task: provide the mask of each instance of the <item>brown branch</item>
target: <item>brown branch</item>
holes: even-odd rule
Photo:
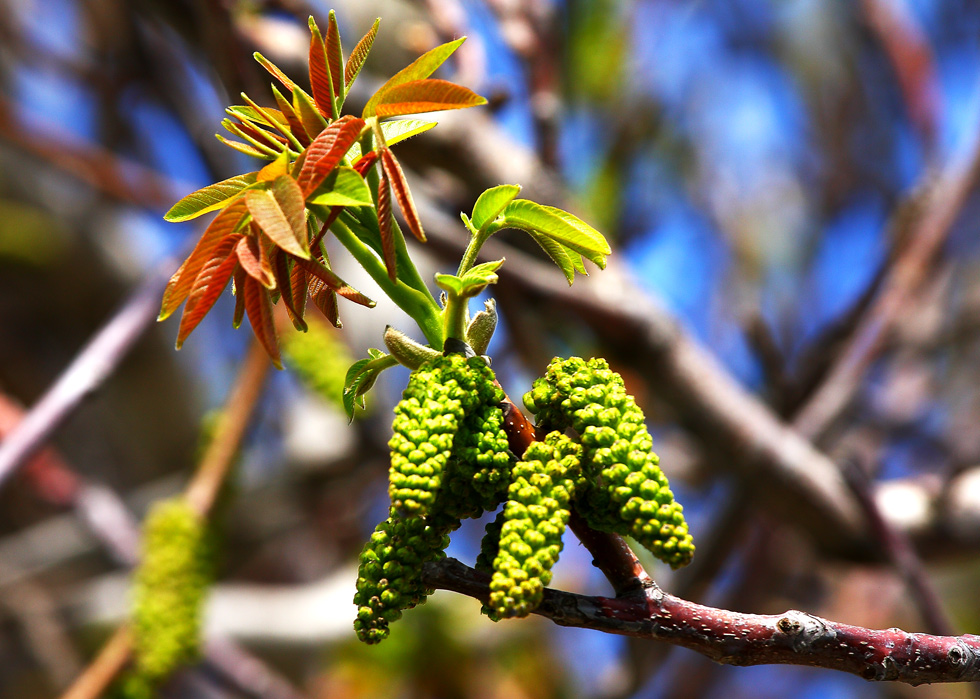
[[[132,634],[128,626],[124,625],[119,627],[103,647],[99,654],[83,673],[62,696],[61,699],[98,699],[103,696],[108,687],[130,661],[132,644]]]
[[[955,637],[908,633],[899,629],[875,630],[839,623],[794,610],[775,615],[757,615],[729,611],[692,603],[651,587],[617,598],[590,597],[546,588],[542,604],[534,613],[561,625],[667,642],[693,650],[720,663],[735,665],[790,664],[841,670],[872,680],[885,680],[916,684],[936,682],[963,682],[980,680],[980,635]],[[423,579],[427,587],[450,590],[487,602],[490,578],[451,558],[423,566]]]

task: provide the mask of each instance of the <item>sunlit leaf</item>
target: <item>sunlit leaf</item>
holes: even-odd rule
[[[388,275],[392,281],[396,281],[397,266],[394,235],[392,224],[391,190],[386,171],[382,168],[379,182],[377,206],[377,217],[382,248],[382,255]]]
[[[331,289],[345,298],[366,307],[374,307],[376,303],[352,287],[323,264],[313,259],[303,259],[297,258],[294,263],[301,266],[308,274],[322,281]]]
[[[237,233],[224,237],[214,248],[210,257],[202,265],[191,286],[179,325],[176,346],[179,350],[186,339],[211,309],[223,291],[232,275],[238,262],[233,250],[241,238]]]
[[[236,246],[235,253],[242,267],[246,273],[268,289],[276,289],[276,283],[273,277],[270,263],[255,235],[249,235],[242,238]]]
[[[232,203],[218,214],[202,235],[194,249],[169,282],[165,290],[158,320],[163,320],[170,316],[187,297],[198,275],[205,264],[214,257],[214,252],[222,240],[237,230],[248,213],[243,199]]]
[[[341,166],[335,169],[308,198],[309,203],[324,206],[373,206],[374,202],[367,184],[362,177],[353,168]]]
[[[377,34],[381,18],[377,18],[372,27],[356,45],[348,58],[345,68],[345,85],[348,90],[358,75],[372,47]]]
[[[325,44],[327,63],[330,73],[337,113],[338,113],[346,95],[346,88],[344,80],[344,65],[341,39],[334,9],[330,10],[328,16],[328,26]]]
[[[299,257],[308,258],[310,254],[306,237],[305,206],[301,191],[295,180],[287,175],[282,175],[274,181],[270,190],[250,190],[246,193],[245,200],[254,221],[275,244],[287,252]]]
[[[339,311],[336,291],[327,286],[321,279],[315,278],[309,283],[309,294],[314,304],[327,320],[337,328],[341,328],[342,324],[339,318]]]
[[[322,181],[340,164],[351,145],[358,137],[364,125],[364,120],[349,115],[345,115],[333,122],[318,135],[307,149],[304,163],[297,179],[304,195],[307,196],[317,189]]]
[[[215,134],[216,138],[224,144],[244,154],[249,156],[267,160],[275,159],[275,155],[256,148],[250,145],[228,139],[219,134]]]
[[[289,165],[289,160],[288,153],[283,151],[275,160],[261,169],[257,176],[257,182],[271,182],[280,176],[288,173]]]
[[[315,104],[321,114],[329,119],[338,117],[336,109],[335,92],[330,69],[329,70],[325,43],[314,18],[309,16],[309,25],[311,32],[311,40],[308,59],[311,88]]]
[[[388,117],[444,110],[466,108],[486,104],[486,99],[467,88],[444,80],[434,79],[426,79],[404,83],[388,89],[375,105],[375,114],[379,117]]]
[[[305,311],[305,304],[307,292],[307,281],[305,273],[301,268],[295,267],[291,270],[288,256],[281,249],[274,249],[270,254],[270,259],[277,288],[280,290],[284,306],[291,321],[296,329],[300,331],[307,331],[307,324],[303,318]],[[296,269],[300,269],[301,277],[294,277],[292,273]],[[298,282],[301,284],[298,294],[294,285]],[[302,302],[297,305],[297,298]]]
[[[367,155],[360,157],[354,164],[353,169],[363,177],[378,158],[377,152],[373,151],[369,151]]]
[[[531,237],[545,252],[552,259],[562,272],[570,286],[573,282],[576,269],[572,255],[576,256],[581,262],[581,257],[576,253],[569,254],[569,250],[556,241],[546,236],[533,231],[527,231]]]
[[[365,118],[377,114],[376,107],[389,91],[403,84],[427,78],[464,42],[465,36],[454,41],[435,47],[421,56],[408,66],[394,75],[369,99],[361,116]]]
[[[164,217],[168,222],[178,222],[190,220],[203,214],[223,207],[242,192],[247,187],[255,183],[257,179],[257,173],[252,172],[227,179],[200,189],[184,197],[171,208]]]
[[[313,103],[311,97],[302,90],[297,87],[293,92],[293,106],[310,138],[313,139],[327,126],[327,122]]]
[[[295,83],[280,69],[274,64],[257,51],[252,55],[268,72],[276,78],[290,91],[294,90],[296,87]]]
[[[381,372],[398,364],[396,359],[377,349],[372,348],[368,350],[369,357],[357,361],[349,368],[345,378],[345,384],[343,394],[343,402],[345,410],[350,420],[354,417],[355,406],[364,408],[363,396],[372,388]]]
[[[455,296],[466,298],[474,296],[482,292],[487,285],[494,284],[498,281],[497,269],[504,263],[504,259],[476,265],[466,272],[462,277],[448,274],[436,274],[435,279],[437,286]]]
[[[307,132],[299,116],[292,105],[273,84],[272,89],[276,101],[283,116],[287,123],[292,134],[303,147],[307,146],[311,143],[312,138]]]
[[[398,205],[412,234],[421,242],[425,243],[426,239],[416,207],[400,164],[388,148],[383,148],[381,152],[382,165],[389,180]]]
[[[605,268],[605,255],[611,252],[609,245],[600,233],[580,219],[565,211],[526,200],[519,199],[510,203],[503,211],[501,226],[536,232],[553,239],[575,252],[581,254],[601,268]]]
[[[385,143],[390,146],[427,131],[436,126],[438,122],[414,119],[395,119],[380,123],[381,130],[384,136]],[[355,142],[348,151],[347,156],[352,163],[362,156],[360,142]]]
[[[471,222],[474,228],[481,230],[489,223],[495,220],[501,213],[515,198],[522,188],[518,185],[509,185],[505,184],[493,187],[483,192],[477,200],[473,208]]]
[[[221,123],[227,130],[243,139],[260,152],[265,154],[261,157],[268,159],[275,159],[283,149],[286,143],[276,135],[252,125],[235,123],[229,119],[224,119]]]
[[[272,303],[268,291],[251,277],[246,277],[243,286],[244,304],[247,315],[254,334],[263,346],[277,368],[282,369],[281,359],[274,324]]]

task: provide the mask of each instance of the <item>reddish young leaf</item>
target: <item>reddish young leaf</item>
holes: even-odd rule
[[[406,180],[400,165],[390,149],[385,148],[381,150],[381,159],[383,168],[389,180],[396,199],[408,226],[414,236],[421,242],[425,242],[426,240],[419,216]]]
[[[253,56],[269,73],[282,82],[286,89],[291,91],[296,88],[295,83],[280,69],[258,52],[254,52]]]
[[[345,85],[348,90],[358,75],[372,47],[379,28],[380,18],[377,18],[372,27],[367,33],[355,46],[348,59],[345,68]]]
[[[281,175],[274,180],[270,190],[250,190],[246,192],[245,201],[254,221],[275,244],[287,252],[300,257],[308,258],[310,253],[306,233],[305,204],[301,190],[295,180],[288,175]]]
[[[205,231],[192,252],[170,280],[165,290],[158,320],[163,320],[170,316],[187,297],[197,277],[205,263],[213,257],[215,249],[224,238],[235,231],[248,213],[243,199],[238,199],[230,204],[218,214]]]
[[[316,137],[306,151],[306,157],[297,179],[305,197],[312,193],[343,159],[351,145],[356,141],[364,125],[363,120],[348,114],[333,122]]]
[[[395,282],[397,269],[394,235],[392,228],[391,190],[386,171],[382,166],[379,184],[377,206],[377,214],[384,261],[389,278]]]
[[[273,86],[272,88],[274,96],[284,118],[289,126],[291,132],[304,148],[311,143],[312,138],[307,132],[299,116],[290,102],[284,97],[280,91]]]
[[[280,250],[274,250],[271,255],[274,274],[288,316],[296,329],[304,332],[309,328],[303,318],[305,311],[305,304],[307,293],[307,279],[305,271],[297,265],[293,265],[293,272],[299,269],[299,275],[294,275],[290,269],[290,264],[285,253]]]
[[[333,85],[331,72],[328,66],[327,50],[324,41],[315,21],[311,15],[309,22],[311,33],[311,40],[309,52],[309,71],[311,87],[315,104],[321,114],[329,120],[337,117],[335,97],[335,86]]]
[[[337,297],[336,293],[320,279],[314,278],[310,283],[309,289],[311,298],[314,304],[331,324],[338,328],[342,328],[342,324],[339,318],[339,311]]]
[[[387,93],[392,89],[403,84],[428,78],[464,41],[465,37],[436,47],[421,56],[408,66],[397,73],[386,81],[378,91],[369,99],[362,113],[363,118],[375,115],[377,106]]]
[[[184,341],[210,310],[222,293],[233,273],[238,261],[233,251],[241,237],[238,233],[224,237],[213,250],[210,258],[204,263],[196,277],[188,295],[178,330],[176,346],[179,350]]]
[[[409,82],[395,86],[387,90],[375,105],[376,115],[380,117],[387,117],[470,107],[486,104],[486,99],[467,88],[444,80],[434,79],[423,79]]]
[[[236,246],[235,251],[239,262],[246,273],[268,289],[276,289],[276,283],[272,273],[271,265],[256,235],[249,235],[242,238]]]
[[[338,114],[346,93],[344,79],[344,66],[342,46],[335,11],[331,9],[328,15],[328,27],[325,44],[327,63],[330,73],[333,91]]]
[[[353,168],[363,177],[365,177],[367,172],[377,159],[378,155],[376,151],[370,151],[365,155],[361,156],[356,163],[354,163]]]
[[[244,303],[246,312],[254,334],[263,346],[277,368],[282,369],[281,359],[273,319],[273,307],[268,291],[252,278],[246,276],[243,286]]]
[[[311,249],[315,254],[319,254],[320,250],[319,245],[331,225],[335,222],[339,215],[344,210],[344,206],[332,206],[319,231],[313,238],[311,242]]]
[[[241,325],[245,312],[243,286],[248,275],[239,264],[233,274],[233,289],[236,300],[236,304],[233,319],[233,328],[238,329]]]
[[[374,307],[376,303],[349,285],[330,269],[315,260],[295,258],[294,264],[299,265],[312,276],[322,281],[331,289],[345,298],[366,307]]]
[[[256,178],[258,182],[269,182],[274,181],[277,177],[287,173],[289,166],[289,159],[287,151],[283,151],[274,161],[262,168],[258,173]]]

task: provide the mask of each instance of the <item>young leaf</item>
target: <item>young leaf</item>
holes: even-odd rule
[[[413,119],[397,119],[383,122],[380,125],[384,138],[385,143],[390,146],[427,131],[436,126],[438,122]],[[355,142],[348,151],[347,158],[354,163],[361,155],[360,142]]]
[[[163,320],[170,316],[187,297],[198,275],[206,262],[214,257],[215,252],[222,240],[237,230],[247,214],[246,204],[240,199],[233,202],[218,214],[202,235],[194,249],[169,282],[165,290],[158,320]]]
[[[248,276],[244,269],[238,264],[233,274],[233,291],[236,300],[236,304],[233,316],[233,328],[236,329],[240,328],[245,312],[243,287],[244,287],[246,277]]]
[[[307,293],[307,279],[305,271],[295,265],[291,271],[287,255],[277,248],[270,253],[270,259],[274,277],[289,318],[297,330],[304,332],[309,328],[303,318],[305,314],[305,304]],[[299,270],[299,274],[294,276],[295,270]]]
[[[275,160],[261,169],[257,176],[257,182],[270,182],[275,180],[278,176],[287,174],[289,167],[289,157],[287,152],[283,151]]]
[[[164,219],[170,222],[180,222],[190,220],[203,214],[223,207],[242,192],[246,188],[256,182],[258,173],[252,172],[227,179],[200,189],[186,196],[179,201],[165,214]]]
[[[404,83],[388,89],[375,104],[375,113],[379,118],[445,110],[466,108],[486,104],[486,99],[467,88],[447,81],[435,79],[426,79]]]
[[[396,199],[404,217],[406,223],[416,239],[422,242],[427,241],[409,187],[399,163],[392,153],[389,148],[382,148],[381,153],[381,160],[383,168],[389,180]]]
[[[353,169],[359,174],[364,177],[367,172],[377,159],[378,155],[376,151],[370,151],[365,155],[360,157],[354,164]]]
[[[284,136],[290,133],[288,125],[284,115],[278,110],[269,108],[263,108],[249,98],[247,94],[241,93],[243,99],[248,102],[248,106],[234,106],[226,108],[226,112],[244,122],[248,122],[258,127],[270,127]]]
[[[339,113],[346,94],[346,87],[344,77],[344,66],[342,46],[335,11],[331,9],[328,15],[328,28],[325,43],[326,54],[336,106],[336,113]]]
[[[343,393],[343,403],[349,419],[353,419],[355,406],[364,408],[363,396],[371,389],[382,371],[398,364],[397,360],[376,349],[372,348],[368,350],[369,357],[355,362],[348,370],[345,380],[345,385]]]
[[[233,273],[238,261],[232,253],[241,236],[235,234],[224,237],[213,250],[210,258],[205,261],[195,279],[187,297],[187,301],[182,314],[177,336],[176,347],[180,349],[184,341],[210,310],[222,293]]]
[[[372,27],[356,45],[348,58],[345,68],[345,87],[348,90],[358,75],[372,47],[379,28],[380,18],[377,18]]]
[[[382,167],[379,180],[377,207],[377,217],[382,248],[382,255],[388,275],[392,281],[396,281],[397,266],[394,235],[392,226],[391,189],[386,170]]]
[[[476,230],[481,230],[496,219],[501,213],[514,199],[520,191],[520,185],[510,185],[504,184],[486,190],[479,196],[473,208],[471,220],[472,225]]]
[[[274,160],[283,149],[286,144],[285,140],[276,135],[247,123],[238,124],[228,119],[224,119],[221,123],[228,131],[245,140],[261,153],[264,159]]]
[[[215,134],[216,138],[224,144],[244,154],[249,156],[267,160],[274,159],[275,155],[269,153],[249,145],[234,141],[228,139],[219,134]]]
[[[239,240],[235,248],[235,253],[239,262],[246,273],[268,289],[276,289],[276,284],[268,258],[264,253],[256,235],[248,235]]]
[[[435,278],[437,286],[454,296],[465,298],[474,296],[482,292],[488,284],[495,284],[498,280],[497,270],[505,261],[502,259],[474,266],[461,277],[447,274],[437,274]]]
[[[516,228],[521,230],[537,232],[554,240],[589,259],[601,268],[605,268],[605,255],[610,254],[611,250],[605,238],[593,228],[568,212],[552,207],[541,205],[531,201],[519,199],[511,202],[503,211],[503,220],[500,227]]]
[[[345,167],[337,167],[319,186],[308,198],[309,203],[325,206],[373,206],[374,202],[367,184],[362,177],[353,168]]]
[[[581,265],[581,256],[576,253],[569,254],[569,250],[556,241],[546,236],[534,231],[527,231],[532,238],[545,252],[552,259],[562,272],[571,286],[573,282],[575,272],[577,269],[573,257],[578,258]]]
[[[309,25],[311,32],[311,40],[309,52],[309,71],[311,87],[315,104],[321,114],[328,119],[337,118],[335,95],[336,89],[332,80],[332,75],[329,67],[325,43],[314,18],[309,16]]]
[[[362,113],[363,118],[375,115],[377,106],[388,91],[402,84],[427,78],[464,42],[465,36],[459,39],[436,47],[421,56],[408,66],[394,75],[369,99]]]
[[[310,96],[298,87],[293,90],[293,106],[310,138],[313,139],[327,126],[327,122],[314,105]]]
[[[306,150],[306,157],[297,179],[304,195],[309,196],[329,174],[336,168],[359,135],[364,125],[364,120],[349,115],[345,115],[333,122],[320,133]]]
[[[287,100],[277,88],[273,84],[272,89],[277,104],[293,135],[304,148],[311,143],[312,138],[307,132],[300,118],[292,104]]]
[[[314,304],[324,316],[334,327],[341,328],[342,324],[339,318],[339,312],[336,292],[334,291],[321,280],[315,277],[310,283],[309,288],[309,294]]]
[[[333,291],[347,299],[359,304],[370,308],[376,306],[375,302],[362,294],[348,284],[326,266],[312,259],[296,258],[294,264],[301,266],[305,271],[322,282]]]
[[[246,312],[254,334],[263,346],[277,368],[282,369],[281,359],[274,325],[272,304],[267,290],[250,277],[246,276],[243,287],[244,303]]]
[[[295,83],[280,69],[258,52],[254,52],[253,56],[257,62],[264,67],[267,71],[281,82],[287,90],[293,91],[296,87]]]
[[[273,181],[271,190],[249,190],[246,194],[245,201],[254,221],[275,244],[284,250],[298,257],[309,258],[310,253],[306,236],[305,205],[299,185],[289,175],[281,175]]]

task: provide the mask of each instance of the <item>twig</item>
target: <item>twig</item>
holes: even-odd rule
[[[159,299],[176,263],[168,259],[160,265],[111,318],[59,377],[53,385],[0,444],[0,487],[33,455],[39,450],[68,416],[110,376],[135,343],[152,324],[159,308]]]
[[[132,634],[128,626],[124,625],[118,628],[110,639],[104,646],[96,658],[63,695],[61,699],[100,699],[108,687],[129,662],[131,656],[132,640]]]
[[[899,629],[877,630],[837,623],[795,610],[775,615],[744,614],[695,604],[650,587],[627,596],[614,598],[590,597],[546,588],[543,602],[534,613],[550,619],[557,624],[663,641],[691,649],[721,663],[735,665],[788,664],[827,668],[852,673],[869,680],[886,680],[917,684],[933,682],[963,682],[980,680],[980,636],[949,637],[907,633]],[[451,590],[486,602],[489,596],[489,577],[468,567],[453,558],[423,565],[423,580],[428,587]]]

